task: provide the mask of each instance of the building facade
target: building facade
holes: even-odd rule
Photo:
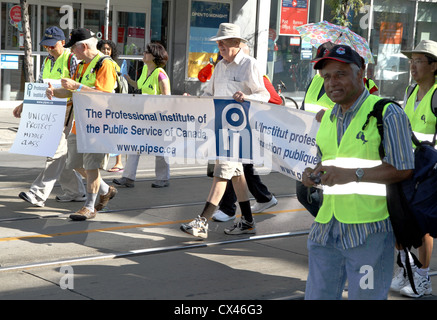
[[[304,43],[293,27],[297,25],[325,20],[335,23],[329,0],[145,0],[130,0],[44,1],[28,0],[35,79],[39,74],[41,65],[47,53],[39,43],[46,28],[55,25],[64,30],[67,39],[71,29],[79,27],[88,28],[104,39],[109,38],[116,43],[119,54],[119,62],[126,60],[130,76],[135,79],[139,77],[142,69],[142,54],[147,43],[156,41],[165,45],[170,58],[166,67],[171,83],[173,95],[188,93],[198,95],[206,84],[198,81],[197,72],[211,60],[217,59],[217,47],[207,39],[216,34],[219,23],[232,22],[240,25],[244,37],[248,40],[252,55],[256,57],[275,86],[281,82],[285,85],[283,92],[299,101],[314,74],[310,60],[316,50],[308,43]],[[412,49],[423,39],[437,40],[437,31],[433,26],[437,20],[437,0],[365,0],[365,5],[360,12],[353,12],[348,18],[351,24],[350,29],[367,39],[375,61],[367,65],[367,76],[376,82],[381,96],[402,100],[405,89],[410,81],[408,60],[401,54],[400,50]],[[0,101],[23,100],[24,85],[23,69],[23,34],[19,0],[0,1],[0,31],[2,35],[0,45]]]

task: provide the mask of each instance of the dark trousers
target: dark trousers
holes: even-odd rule
[[[268,190],[268,189],[262,182],[259,175],[255,175],[254,171],[253,164],[243,164],[244,172],[249,191],[253,195],[257,202],[262,203],[269,202],[272,198],[272,194]],[[226,189],[224,194],[219,204],[219,209],[225,213],[231,216],[235,214],[237,208],[236,203],[237,199],[231,181],[228,181]]]

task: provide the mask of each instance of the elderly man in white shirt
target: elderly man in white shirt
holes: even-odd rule
[[[213,75],[204,92],[203,96],[232,96],[238,103],[249,99],[267,102],[270,96],[264,85],[262,73],[256,60],[243,52],[240,47],[240,43],[247,41],[240,36],[240,27],[230,23],[221,23],[217,35],[210,40],[216,41],[221,55],[223,59],[216,65]],[[255,223],[251,211],[247,184],[244,176],[242,164],[238,162],[221,161],[217,160],[215,165],[213,183],[203,211],[199,216],[189,223],[181,225],[181,230],[197,237],[208,238],[208,221],[214,213],[225,191],[228,180],[231,180],[241,209],[242,218],[230,228],[223,230],[227,234],[243,234],[256,232]]]

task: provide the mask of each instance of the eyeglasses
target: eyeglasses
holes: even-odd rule
[[[216,41],[217,45],[219,46],[223,46],[223,45],[227,47],[237,46],[239,44],[237,39],[237,42],[236,39],[222,39],[224,40],[220,40]]]
[[[424,63],[428,63],[428,60],[416,60],[410,59],[409,62],[410,65],[420,65]]]
[[[55,47],[56,46],[47,46],[43,45],[44,48],[47,49],[53,50]]]

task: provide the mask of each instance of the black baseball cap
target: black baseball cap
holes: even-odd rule
[[[64,45],[65,48],[68,48],[72,46],[76,43],[80,41],[86,40],[93,37],[94,35],[91,31],[85,28],[77,28],[79,29],[74,29],[70,34],[69,40],[67,44]]]
[[[63,31],[58,27],[54,26],[50,27],[48,27],[45,31],[44,35],[40,43],[40,45],[45,46],[55,46],[58,41],[60,41],[65,40],[65,36]]]
[[[323,57],[312,61],[315,62],[314,69],[318,70],[323,68],[324,61],[329,60],[333,60],[345,63],[352,64],[356,64],[361,69],[364,65],[364,59],[354,50],[350,47],[346,45],[336,45],[330,50],[325,50]]]

